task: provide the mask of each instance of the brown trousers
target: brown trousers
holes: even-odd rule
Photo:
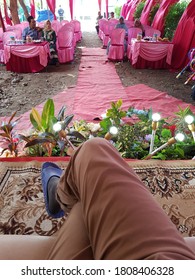
[[[164,259],[162,260],[171,259],[175,260],[184,259],[195,259],[195,255],[187,246],[179,232],[134,172],[122,158],[113,146],[105,139],[95,138],[86,142],[76,150],[60,180],[57,191],[57,197],[63,209],[71,210],[68,219],[62,227],[48,255],[48,259],[94,259],[121,260]]]

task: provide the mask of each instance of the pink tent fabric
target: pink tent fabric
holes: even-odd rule
[[[69,4],[70,10],[71,20],[73,20],[73,0],[69,0]]]
[[[54,19],[56,20],[55,10],[56,4],[56,0],[46,0],[47,2],[47,4],[49,8],[54,15]]]
[[[31,12],[31,17],[32,15],[35,19],[35,5],[34,0],[31,0],[30,2]]]
[[[98,0],[99,11],[101,12],[101,0]]]
[[[162,1],[158,10],[154,18],[152,25],[152,27],[156,29],[161,31],[161,34],[165,33],[164,32],[164,28],[165,18],[169,10],[171,5],[175,4],[180,0],[162,0]]]
[[[173,39],[174,47],[172,62],[172,67],[175,69],[180,69],[184,67],[189,61],[189,60],[187,56],[188,51],[192,48],[195,48],[195,1],[191,1],[193,2],[190,2],[183,14],[180,20]]]
[[[128,13],[131,8],[132,3],[136,0],[129,0],[126,5],[125,13],[124,14],[124,18],[127,19],[127,17]]]
[[[5,32],[5,27],[4,22],[2,17],[1,8],[0,10],[0,20],[3,32]]]
[[[129,9],[128,13],[126,17],[126,19],[130,20],[134,20],[134,13],[138,4],[140,4],[138,3],[142,1],[140,0],[133,0],[135,1],[131,2],[132,3],[131,6],[130,11]]]
[[[156,5],[156,3],[160,2],[160,0],[146,0],[146,2],[140,18],[141,23],[146,25],[150,25],[149,19],[149,15],[152,8],[152,7]]]
[[[104,0],[106,1],[106,18],[108,18],[108,0]]]
[[[6,0],[4,0],[4,11],[6,23],[9,25],[12,25],[12,22],[8,15],[7,6]]]

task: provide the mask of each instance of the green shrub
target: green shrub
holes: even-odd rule
[[[182,1],[184,2],[179,2],[171,6],[167,15],[165,19],[165,30],[164,35],[170,39],[168,40],[172,40],[179,21],[188,4],[188,1]]]
[[[116,6],[115,9],[115,18],[119,18],[120,16],[122,6],[118,7],[120,6]]]
[[[145,0],[144,0],[138,4],[134,13],[134,20],[136,18],[140,18],[144,7],[145,5]]]
[[[149,21],[150,25],[151,25],[156,14],[160,6],[160,5],[158,2],[157,4],[153,6],[149,14]]]

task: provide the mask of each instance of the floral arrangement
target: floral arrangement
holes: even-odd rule
[[[194,126],[195,117],[189,107],[184,109],[180,108],[175,114],[175,118],[170,121],[167,119],[161,119],[159,113],[153,113],[151,109],[147,110],[141,110],[131,107],[126,111],[122,109],[122,99],[116,102],[112,102],[110,107],[102,117],[102,119],[90,124],[84,120],[73,120],[74,115],[65,115],[66,108],[64,105],[55,117],[55,111],[53,99],[47,99],[41,115],[34,107],[30,114],[30,120],[33,128],[27,135],[19,134],[14,130],[19,119],[14,120],[16,111],[7,123],[2,123],[0,127],[0,137],[4,146],[1,151],[1,155],[6,156],[18,156],[22,155],[21,146],[27,156],[63,156],[70,155],[71,151],[84,142],[93,137],[103,137],[112,143],[124,158],[141,159],[147,159],[151,158],[164,160],[183,159],[192,159],[195,154],[195,124]]]

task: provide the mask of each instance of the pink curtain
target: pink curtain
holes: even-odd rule
[[[131,6],[129,11],[128,12],[126,19],[130,20],[134,20],[134,13],[138,4],[139,4],[139,2],[143,1],[141,0],[135,0],[131,2]]]
[[[156,5],[156,3],[158,3],[161,1],[159,0],[146,0],[146,2],[140,18],[141,23],[146,25],[150,25],[149,19],[149,15],[152,8],[152,7]]]
[[[9,25],[12,25],[12,22],[8,15],[7,9],[7,5],[6,0],[4,0],[4,11],[6,23]]]
[[[189,61],[189,59],[187,55],[189,50],[192,48],[195,48],[195,1],[191,1],[184,12],[180,20],[178,25],[173,39],[174,47],[173,55],[172,60],[172,67],[175,69],[181,69],[186,66],[186,65]]]
[[[108,0],[106,0],[106,18],[108,18]]]
[[[99,11],[101,12],[101,0],[98,0]]]
[[[35,5],[34,0],[31,0],[30,2],[31,12],[31,17],[32,15],[35,19]]]
[[[73,20],[73,0],[69,0],[69,4],[70,10],[71,20]]]
[[[4,22],[2,17],[1,8],[0,10],[0,20],[3,32],[5,32],[5,27]]]
[[[163,0],[161,3],[159,8],[154,18],[152,25],[152,27],[161,31],[161,35],[163,35],[164,31],[164,28],[165,18],[169,10],[170,6],[178,2],[180,0]]]
[[[132,5],[135,0],[129,0],[127,3],[127,4],[124,17],[127,19],[127,17],[132,6]]]
[[[51,11],[54,15],[54,19],[56,20],[55,10],[56,6],[56,0],[46,0],[48,6]]]

